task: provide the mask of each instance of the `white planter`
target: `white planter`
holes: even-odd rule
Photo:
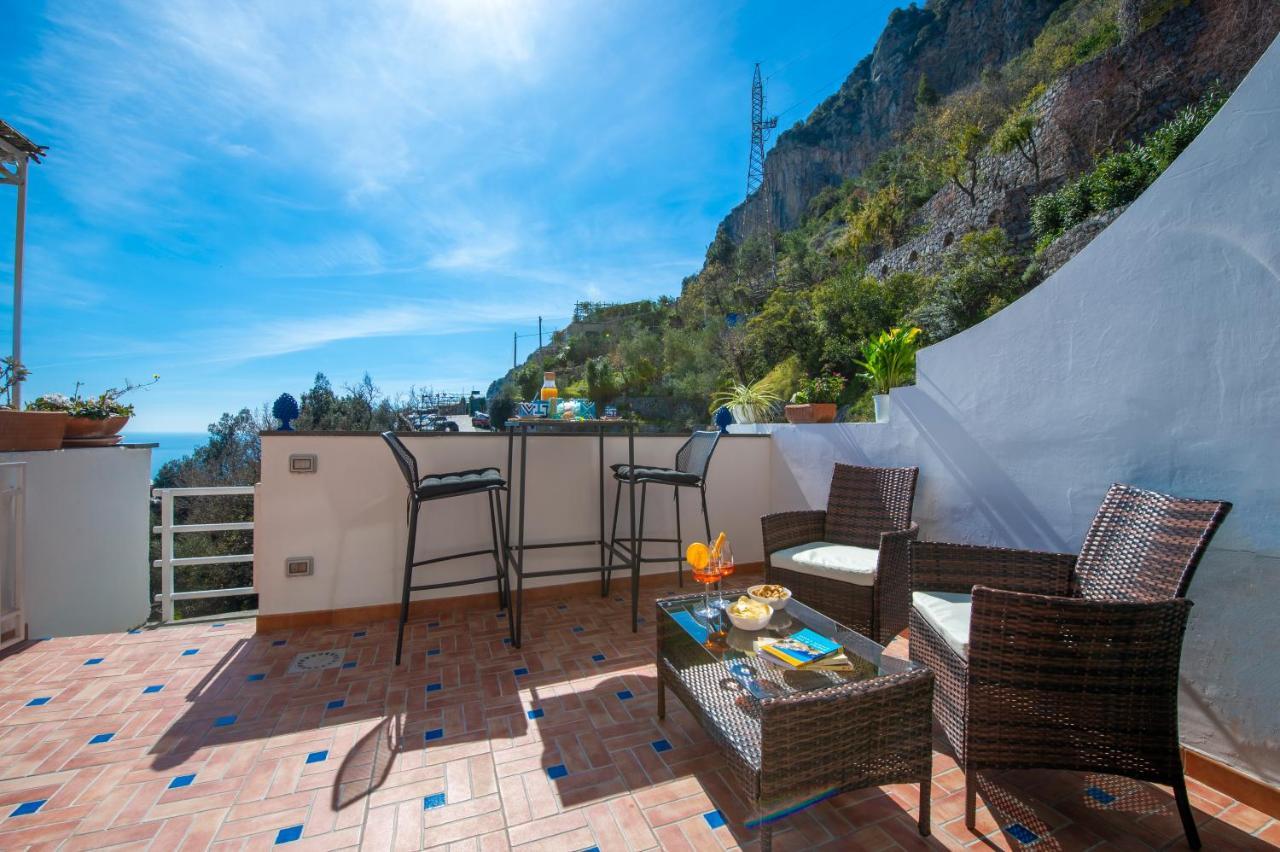
[[[882,423],[889,421],[890,407],[890,396],[887,394],[874,394],[873,398],[875,414],[875,422]]]
[[[754,411],[748,407],[735,405],[730,407],[730,411],[734,418],[736,424],[753,424],[757,422],[755,416]]]

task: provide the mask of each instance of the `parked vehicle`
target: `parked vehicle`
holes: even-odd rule
[[[489,414],[483,411],[476,411],[471,416],[471,421],[473,428],[487,430],[491,428],[491,420]]]

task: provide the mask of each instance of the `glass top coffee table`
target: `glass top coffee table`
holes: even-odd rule
[[[761,631],[746,632],[732,626],[724,613],[709,621],[693,613],[701,604],[701,595],[691,594],[657,600],[658,715],[665,718],[665,692],[669,687],[719,747],[753,811],[746,825],[759,828],[762,849],[770,848],[772,823],[799,809],[850,789],[918,781],[920,788],[919,833],[929,834],[929,792],[932,756],[932,671],[912,662],[886,655],[882,646],[793,599]],[[807,628],[840,644],[852,667],[849,671],[796,670],[757,656],[753,643],[757,637],[785,637]],[[734,600],[745,591],[728,591],[725,597]]]

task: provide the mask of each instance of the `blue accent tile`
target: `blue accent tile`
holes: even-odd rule
[[[634,697],[633,694],[630,690],[623,690],[616,693],[617,698],[623,701],[630,700]]]
[[[142,690],[143,694],[152,694],[157,693],[163,690],[164,686],[162,685],[149,685]]]
[[[557,605],[557,609],[563,611],[568,609],[567,605],[566,605],[562,603]]]
[[[326,709],[331,710],[341,709],[345,704],[345,699],[337,699],[328,702],[326,705]]]
[[[622,602],[623,600],[624,599],[620,596],[615,596],[614,601],[617,602]]]
[[[246,680],[249,682],[261,681],[265,679],[266,675],[265,673],[255,673],[247,676]]]
[[[553,780],[565,777],[569,774],[567,768],[562,764],[558,764],[549,767],[545,770],[548,777]]]
[[[536,719],[544,717],[544,711],[540,708],[534,709],[528,710],[526,714],[529,719]]]
[[[445,805],[447,801],[445,793],[439,793],[424,797],[423,802],[423,810],[436,808]]]
[[[496,618],[501,619],[505,618],[507,613],[503,612],[499,612],[496,614]]]
[[[234,724],[237,720],[237,715],[227,715],[216,718],[213,725],[216,727],[228,726]]]
[[[593,846],[579,851],[582,852],[600,852],[599,847]]]
[[[221,628],[226,626],[225,623],[215,623],[211,626],[214,628]]]
[[[645,619],[642,615],[637,618],[637,623],[639,624],[643,624],[645,623]]]
[[[20,804],[10,813],[10,817],[24,816],[38,812],[43,805],[47,802],[47,799],[42,799],[25,802]]]
[[[443,687],[442,683],[437,682],[437,683],[426,684],[426,692],[433,692],[442,690]]]
[[[723,814],[717,809],[703,814],[704,819],[711,829],[716,829],[726,824]]]
[[[529,674],[528,668],[521,667],[513,670],[513,674],[518,677],[523,676]]]
[[[429,649],[427,652],[427,656],[435,656],[441,654],[441,649],[437,648],[435,649]]]
[[[361,630],[362,631],[357,631],[352,634],[352,638],[362,638],[367,636],[367,631]]]
[[[190,786],[196,778],[196,774],[188,774],[174,777],[170,782],[168,786],[169,789],[175,789]]]
[[[342,664],[342,669],[354,669],[357,665],[357,661],[347,661]]]
[[[298,840],[302,835],[303,829],[303,825],[300,824],[280,829],[277,834],[275,841],[275,845],[280,845]]]
[[[672,749],[673,747],[666,738],[651,742],[651,745],[655,751],[661,753]]]
[[[101,733],[95,735],[89,740],[89,744],[99,744],[109,742],[114,737],[114,733]]]
[[[191,649],[186,649],[181,652],[181,656],[190,656],[198,654],[199,649],[195,648],[189,648]]]
[[[580,633],[584,631],[584,628],[581,626],[575,626],[572,628],[572,632],[576,633]]]
[[[1005,829],[1008,834],[1016,840],[1023,844],[1028,844],[1036,842],[1040,838],[1036,833],[1019,823],[1013,823]]]
[[[25,706],[31,707],[34,706],[41,706],[50,702],[52,697],[37,697],[29,700]]]
[[[131,629],[126,632],[130,635],[135,635],[140,634],[141,630],[136,628],[135,629]]]
[[[1099,803],[1104,805],[1108,805],[1115,801],[1116,796],[1096,786],[1092,786],[1085,789],[1086,794]]]
[[[285,646],[287,644],[287,640],[275,640],[272,642],[272,646],[275,647]]]
[[[439,621],[434,621],[427,624],[428,629],[434,629],[439,627]]]
[[[95,665],[99,664],[104,661],[105,658],[98,657],[100,658],[90,658],[85,661],[84,665]]]
[[[316,763],[325,761],[329,755],[327,749],[308,753],[305,763],[308,764]]]
[[[506,645],[510,645],[512,640],[508,637],[504,637],[502,640],[502,644]]]
[[[438,728],[427,730],[424,734],[424,740],[427,741],[441,739],[444,735],[443,729]]]
[[[594,654],[591,659],[595,662],[602,662],[606,659],[605,655],[601,654]]]

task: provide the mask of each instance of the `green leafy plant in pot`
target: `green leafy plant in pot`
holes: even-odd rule
[[[68,419],[67,412],[19,411],[14,404],[14,392],[16,387],[28,377],[29,371],[12,357],[0,358],[0,392],[4,401],[0,404],[0,451],[24,451],[57,449],[61,446]]]
[[[759,383],[752,385],[734,383],[714,396],[709,411],[714,412],[722,406],[728,407],[736,423],[745,424],[767,422],[773,409],[781,400],[777,395],[768,390],[761,388]]]
[[[870,384],[874,398],[876,422],[886,422],[889,415],[889,392],[892,388],[902,386],[914,380],[916,353],[919,347],[920,327],[906,328],[894,327],[865,342],[860,349],[862,358],[854,362],[865,371],[858,375]]]
[[[98,396],[82,397],[79,392],[79,383],[73,396],[54,393],[41,396],[27,406],[29,411],[48,412],[65,412],[68,416],[65,434],[62,440],[63,446],[105,445],[118,443],[121,438],[119,434],[135,411],[134,405],[120,402],[120,397],[135,390],[155,384],[159,379],[159,375],[154,375],[148,383],[136,384],[126,381],[125,388],[109,388]]]
[[[785,407],[785,413],[788,421],[792,423],[834,423],[837,411],[837,403],[846,386],[846,379],[838,373],[828,373],[815,378],[810,378],[803,381],[799,390],[792,396],[791,403]]]

